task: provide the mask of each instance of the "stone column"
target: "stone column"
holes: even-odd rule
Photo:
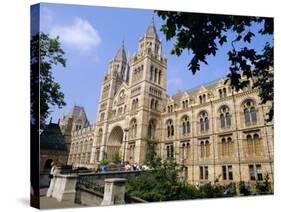
[[[56,175],[60,173],[61,169],[60,167],[56,167],[55,169],[54,167],[54,171],[51,171],[50,174],[52,174],[52,178],[48,189],[47,194],[46,196],[48,197],[52,197],[56,182]]]
[[[102,201],[101,205],[112,205],[121,204],[125,204],[125,183],[127,180],[128,179],[120,178],[112,178],[110,179],[105,179],[105,185],[103,201]]]
[[[51,196],[54,198],[55,198],[60,202],[65,201],[74,202],[75,198],[75,194],[76,190],[75,191],[77,179],[77,174],[64,174],[66,175],[60,174],[56,174],[58,175],[54,176],[55,180],[53,191]]]

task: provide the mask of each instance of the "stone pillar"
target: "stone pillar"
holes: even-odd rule
[[[75,194],[76,190],[75,191],[77,179],[77,174],[64,174],[66,175],[60,174],[56,174],[52,180],[54,180],[54,184],[53,187],[52,192],[48,190],[49,197],[51,197],[55,198],[60,202],[65,201],[74,202],[75,198]]]
[[[55,187],[57,177],[56,179],[56,175],[60,173],[61,169],[60,167],[55,167],[53,173],[51,170],[50,174],[52,174],[52,178],[48,189],[47,194],[46,196],[48,197],[52,197],[53,192]]]
[[[128,179],[120,178],[112,178],[110,179],[105,179],[105,185],[103,201],[102,201],[101,205],[112,205],[121,204],[125,204],[125,184],[127,180]]]

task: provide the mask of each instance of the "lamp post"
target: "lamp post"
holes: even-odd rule
[[[124,145],[123,152],[122,161],[123,166],[125,162],[125,158],[126,144],[127,136],[128,128],[125,128],[124,130],[125,134]]]

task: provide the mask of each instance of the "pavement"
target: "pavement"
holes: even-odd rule
[[[40,209],[49,209],[66,208],[72,208],[83,207],[83,205],[77,204],[73,202],[60,202],[58,201],[54,198],[46,197],[47,189],[48,188],[42,188],[44,189],[40,189]]]

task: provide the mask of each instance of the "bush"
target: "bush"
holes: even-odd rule
[[[244,181],[241,181],[239,184],[239,186],[240,194],[244,194],[242,195],[247,196],[251,194],[251,190],[249,185],[246,185]]]
[[[259,194],[265,194],[272,193],[271,184],[269,180],[269,176],[270,175],[266,174],[265,179],[263,182],[257,182],[256,185],[256,192]]]

